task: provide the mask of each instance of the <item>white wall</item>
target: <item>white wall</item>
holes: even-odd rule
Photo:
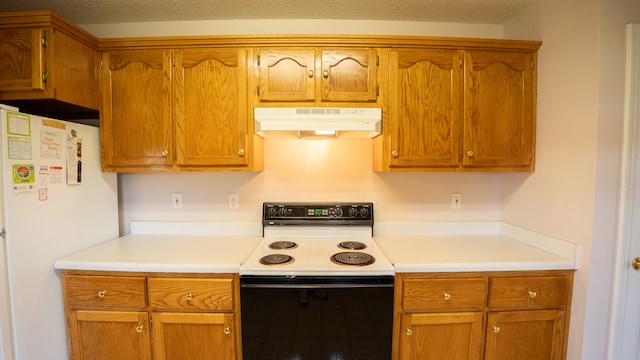
[[[178,173],[156,174],[120,174],[123,233],[128,233],[128,225],[131,220],[184,220],[242,222],[261,222],[261,203],[265,201],[373,201],[376,207],[376,222],[420,221],[494,221],[500,219],[501,176],[496,174],[414,173],[372,173],[372,140],[302,140],[266,139],[265,144],[265,171],[253,173]],[[463,207],[459,210],[451,210],[450,197],[451,192],[463,192]],[[227,210],[227,193],[239,193],[240,210]],[[181,192],[183,196],[183,208],[179,210],[172,209],[171,192]]]
[[[640,3],[636,0],[583,0],[559,1],[543,0],[535,3],[505,24],[504,33],[507,38],[538,38],[544,42],[539,54],[538,119],[538,152],[536,173],[526,179],[516,173],[503,176],[502,220],[507,222],[571,241],[582,245],[581,268],[576,272],[568,359],[605,359],[607,352],[613,278],[617,217],[617,199],[619,179],[623,121],[624,55],[625,23],[640,20]]]

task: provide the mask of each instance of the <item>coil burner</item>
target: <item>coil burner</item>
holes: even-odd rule
[[[353,265],[362,266],[369,265],[375,262],[375,258],[368,254],[360,252],[341,252],[335,254],[330,258],[332,262],[341,265]]]
[[[298,244],[294,242],[290,241],[277,241],[268,245],[269,248],[274,249],[290,249],[297,248]]]
[[[343,241],[345,242],[340,242],[338,245],[339,248],[350,250],[362,250],[367,248],[367,245],[361,242],[357,241]]]
[[[259,262],[264,265],[285,265],[294,262],[294,258],[292,256],[281,254],[270,254],[260,258]]]

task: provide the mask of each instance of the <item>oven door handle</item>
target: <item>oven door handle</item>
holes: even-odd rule
[[[394,276],[271,276],[249,275],[244,275],[240,277],[240,286],[248,288],[285,288],[308,289],[331,288],[361,288],[384,287],[394,287]]]

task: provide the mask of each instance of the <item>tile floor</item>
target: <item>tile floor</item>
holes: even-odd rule
[[[391,349],[393,298],[393,288],[341,289],[328,289],[318,293],[307,289],[308,305],[302,305],[305,294],[296,289],[269,289],[241,288],[243,348],[243,360],[389,360],[391,356]]]

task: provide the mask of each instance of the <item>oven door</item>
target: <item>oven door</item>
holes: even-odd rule
[[[244,360],[261,359],[323,359],[374,359],[387,360],[391,358],[393,315],[393,276],[241,276],[241,307],[243,354]]]

